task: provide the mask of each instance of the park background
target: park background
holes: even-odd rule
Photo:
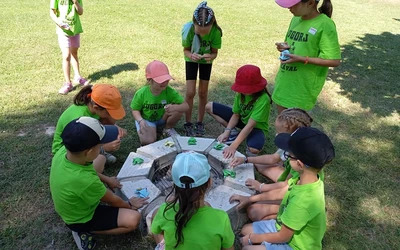
[[[312,113],[316,127],[324,130],[332,139],[336,147],[337,158],[326,169],[327,230],[323,243],[324,249],[398,249],[400,241],[400,202],[398,189],[400,173],[400,131],[399,126],[400,88],[398,84],[400,51],[400,0],[333,0],[333,19],[336,23],[342,50],[342,64],[330,72],[324,88]],[[61,57],[54,25],[49,16],[49,0],[2,0],[0,4],[0,178],[0,249],[76,249],[71,234],[54,210],[49,189],[48,177],[50,169],[52,136],[47,134],[60,115],[71,103],[78,89],[65,96],[56,94],[62,83]],[[180,31],[183,24],[191,19],[193,11],[200,1],[124,0],[102,1],[84,0],[84,13],[81,19],[83,26],[79,55],[82,74],[94,83],[108,83],[117,86],[121,91],[127,116],[117,124],[128,129],[129,136],[123,139],[121,150],[117,152],[118,162],[107,169],[105,174],[116,175],[130,151],[135,151],[139,144],[129,106],[135,91],[145,84],[144,72],[146,64],[155,59],[165,62],[176,80],[170,84],[184,94],[185,89],[184,66]],[[209,100],[232,104],[234,94],[230,89],[237,69],[244,64],[254,64],[260,67],[269,84],[268,88],[272,91],[279,62],[274,43],[283,40],[292,15],[287,9],[280,8],[273,0],[253,0],[233,1],[211,0],[209,4],[215,11],[218,23],[223,29],[223,45],[214,63],[209,92]],[[98,249],[153,249],[155,243],[148,237],[143,237],[137,231],[121,236],[97,236]],[[263,152],[273,154],[274,120],[277,114],[273,106],[270,118],[270,134]],[[207,136],[216,137],[223,129],[206,116]],[[183,133],[181,121],[178,125],[178,132]]]

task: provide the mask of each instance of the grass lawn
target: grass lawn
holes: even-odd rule
[[[341,66],[331,71],[317,105],[312,112],[316,127],[323,129],[335,142],[337,157],[326,169],[326,194],[328,217],[328,227],[323,243],[325,249],[398,249],[400,241],[400,202],[398,189],[400,176],[400,115],[400,89],[397,66],[400,56],[400,0],[369,1],[353,0],[334,0],[333,18],[337,26],[344,59]],[[2,189],[0,199],[0,249],[76,249],[70,233],[54,210],[49,189],[48,177],[50,169],[52,136],[46,134],[49,127],[54,126],[63,110],[70,105],[77,90],[65,96],[56,94],[62,83],[61,57],[54,25],[49,16],[49,1],[1,0],[0,31],[2,35],[0,46],[0,185]],[[189,20],[199,1],[124,0],[104,1],[86,1],[84,3],[85,12],[81,19],[85,31],[81,37],[80,61],[82,74],[96,83],[110,83],[118,87],[123,95],[127,116],[117,124],[128,129],[130,133],[117,154],[118,162],[106,170],[106,174],[116,174],[129,153],[136,150],[139,144],[129,105],[135,91],[145,84],[144,70],[147,63],[154,59],[162,60],[169,66],[171,74],[177,79],[171,84],[183,94],[185,89],[184,66],[180,32],[182,25]],[[214,64],[208,99],[228,104],[233,103],[233,93],[230,89],[238,67],[250,63],[260,67],[272,91],[279,62],[274,42],[282,41],[292,15],[288,10],[280,8],[272,1],[245,0],[241,1],[212,0],[208,4],[214,8],[219,25],[223,28],[223,46]],[[98,249],[154,249],[154,243],[149,237],[141,237],[139,231],[120,236],[98,236]],[[274,106],[270,118],[271,131],[263,152],[272,153],[276,149],[273,145],[275,110]],[[206,115],[207,136],[214,137],[221,133],[221,128]],[[178,125],[178,132],[183,132],[182,121]]]

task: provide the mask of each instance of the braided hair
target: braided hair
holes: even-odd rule
[[[277,118],[277,121],[282,122],[286,128],[287,128],[289,133],[292,133],[297,129],[301,127],[310,127],[313,120],[311,116],[305,111],[303,109],[297,108],[288,108],[290,109],[286,109],[280,113]]]
[[[220,32],[222,38],[222,30],[220,27],[217,23],[214,12],[211,8],[207,6],[207,2],[203,1],[198,5],[193,14],[193,23],[202,27],[206,27],[210,25],[214,25]]]

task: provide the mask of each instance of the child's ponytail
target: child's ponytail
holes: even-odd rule
[[[88,86],[84,86],[75,96],[73,100],[74,104],[78,106],[80,106],[87,105],[91,100],[90,95],[92,92],[92,85],[86,85]]]
[[[333,6],[332,5],[331,0],[323,0],[323,2],[320,8],[318,8],[318,10],[319,12],[324,14],[331,18],[333,10]],[[317,2],[318,4],[318,1]]]

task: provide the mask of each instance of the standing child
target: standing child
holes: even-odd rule
[[[275,139],[275,144],[280,148],[286,151],[292,168],[299,173],[299,177],[292,180],[288,190],[280,206],[276,220],[264,220],[245,225],[242,229],[242,233],[244,236],[241,240],[244,250],[281,249],[322,249],[322,241],[326,228],[325,196],[324,195],[324,184],[318,175],[324,165],[332,161],[335,156],[334,148],[329,138],[323,133],[315,128],[307,127],[297,129],[293,134],[283,133],[279,134]],[[260,246],[251,246],[254,244],[263,244]]]
[[[276,0],[277,4],[284,8],[288,8],[294,15],[289,26],[284,42],[276,43],[278,51],[289,50],[288,60],[281,60],[281,66],[276,77],[275,86],[272,97],[273,101],[277,104],[278,113],[289,107],[298,107],[308,111],[313,108],[321,91],[327,76],[329,67],[337,67],[340,63],[341,55],[335,23],[331,20],[332,10],[331,0],[323,0],[322,6],[317,9],[319,0]]]
[[[173,128],[183,115],[183,113],[187,111],[189,107],[180,94],[174,89],[168,85],[170,80],[174,79],[169,73],[168,67],[161,61],[154,60],[146,66],[146,76],[148,85],[145,86],[136,91],[131,103],[132,113],[135,120],[136,129],[137,129],[141,145],[146,145],[155,142],[157,139],[157,131],[161,132],[166,136],[170,136],[178,134]]]
[[[136,210],[146,204],[148,198],[141,198],[133,197],[126,201],[117,196],[110,190],[105,187],[97,175],[93,167],[93,161],[98,157],[100,150],[102,144],[111,142],[117,139],[118,135],[118,127],[111,125],[102,126],[98,120],[90,117],[81,117],[78,119],[73,120],[66,125],[61,135],[63,145],[57,152],[52,161],[50,176],[50,189],[56,212],[57,212],[71,231],[79,250],[87,250],[95,248],[95,242],[91,233],[98,234],[122,234],[132,231],[137,228],[141,219],[141,214]],[[100,204],[100,201],[107,204],[109,205]]]
[[[89,85],[82,88],[73,100],[74,104],[67,108],[61,115],[57,123],[52,146],[52,153],[54,156],[63,145],[61,135],[66,125],[71,121],[82,116],[88,116],[100,120],[105,124],[114,125],[116,120],[121,120],[125,115],[125,111],[122,105],[122,98],[118,89],[112,85],[106,84],[97,84],[93,86]],[[111,164],[116,162],[116,157],[109,153],[118,150],[121,143],[121,138],[127,135],[126,130],[117,126],[119,130],[119,137],[112,141],[101,146],[101,153],[94,161],[94,167],[99,174],[100,179],[104,182],[111,188],[121,187],[119,181],[115,178],[111,178],[102,174],[106,162],[107,163]]]
[[[186,132],[186,136],[204,136],[205,132],[203,121],[208,95],[208,88],[212,67],[213,60],[217,57],[218,51],[221,47],[222,30],[217,23],[214,12],[211,8],[207,6],[207,1],[202,1],[195,10],[193,16],[192,21],[185,24],[182,30],[182,45],[184,48],[186,79],[186,95],[185,99],[189,106],[189,109],[186,113],[186,123],[183,125]],[[199,98],[197,122],[193,128],[192,120],[193,100],[196,93],[196,88],[197,72],[199,72],[199,79],[198,94]]]
[[[65,95],[73,89],[70,76],[70,69],[72,64],[74,72],[74,82],[83,86],[87,85],[89,81],[82,77],[80,73],[78,55],[78,50],[80,46],[80,33],[83,33],[80,17],[83,13],[82,0],[50,0],[50,16],[57,26],[58,41],[62,54],[62,66],[65,79],[65,83],[60,89],[58,93]]]
[[[276,153],[272,154],[253,157],[235,157],[231,162],[231,166],[235,167],[240,164],[247,163],[253,163],[257,170],[263,175],[275,182],[271,184],[265,184],[253,179],[247,179],[245,183],[250,189],[255,190],[261,194],[252,195],[252,196],[233,195],[230,199],[230,201],[239,201],[238,209],[240,210],[248,207],[247,214],[250,220],[255,221],[263,220],[271,218],[275,218],[279,208],[279,204],[283,198],[288,188],[288,182],[290,178],[298,178],[298,173],[291,168],[290,161],[285,155],[283,149],[278,149]],[[276,119],[275,124],[276,134],[285,133],[292,133],[301,127],[308,127],[311,125],[312,119],[308,113],[301,109],[295,108],[291,108],[283,111]],[[267,203],[261,203],[264,201],[270,201]]]
[[[223,154],[225,158],[230,158],[234,156],[236,150],[243,141],[247,139],[246,155],[251,156],[256,156],[263,148],[268,130],[268,123],[270,111],[271,100],[269,92],[266,88],[267,84],[267,80],[262,77],[259,67],[252,65],[244,65],[237,70],[235,81],[231,88],[233,91],[237,92],[234,100],[234,104],[232,108],[225,105],[213,102],[207,103],[206,110],[214,119],[225,127],[225,131],[218,137],[218,141],[231,145],[223,150]],[[241,129],[240,134],[236,129],[236,127]]]
[[[164,239],[165,243],[165,249],[170,249],[183,250],[187,249],[206,250],[233,250],[234,236],[227,213],[221,210],[212,208],[204,199],[207,190],[211,187],[210,166],[207,159],[204,155],[194,152],[186,152],[178,154],[172,167],[172,177],[174,185],[173,189],[167,197],[167,202],[162,204],[154,218],[151,226],[151,230],[155,235],[157,243],[160,244],[160,240]]]

